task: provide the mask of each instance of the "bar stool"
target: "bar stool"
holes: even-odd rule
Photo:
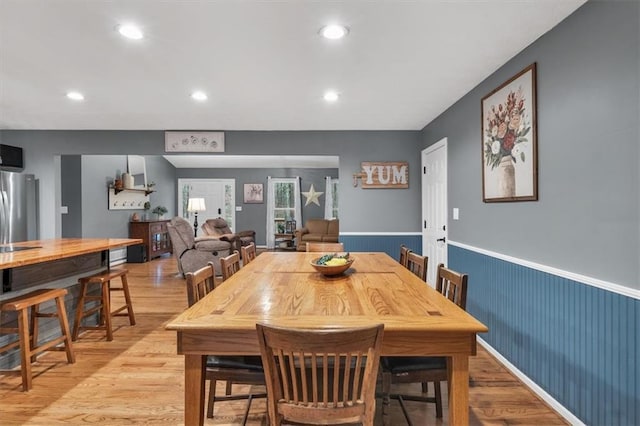
[[[70,332],[64,302],[64,297],[67,293],[67,289],[39,289],[17,297],[0,302],[0,311],[10,311],[17,312],[18,328],[0,328],[0,332],[18,334],[18,340],[0,347],[0,353],[20,345],[21,357],[21,370],[23,390],[28,392],[32,387],[32,375],[31,362],[36,362],[36,355],[45,351],[58,351],[65,350],[68,363],[75,363],[75,355],[72,348]],[[61,331],[61,336],[38,345],[38,319],[45,317],[58,317]],[[56,312],[50,313],[40,312],[40,304],[55,299]],[[31,321],[26,313],[31,307]],[[59,343],[64,343],[64,347],[58,347]]]
[[[129,291],[127,277],[128,269],[114,269],[80,279],[80,296],[76,311],[75,320],[72,337],[73,341],[77,340],[80,329],[99,330],[105,330],[108,342],[113,340],[112,323],[112,317],[119,316],[129,316],[130,326],[136,323]],[[125,299],[125,304],[114,311],[111,310],[111,305],[110,294],[115,291],[123,291]],[[100,319],[98,325],[94,326],[90,326],[82,325],[82,318],[100,311]],[[99,284],[101,287],[100,295],[95,296],[87,295],[89,287],[94,284]],[[121,287],[116,287],[112,286],[111,281],[119,277],[121,281]],[[91,301],[98,301],[97,305],[85,310],[85,304]],[[125,313],[121,311],[128,311]]]

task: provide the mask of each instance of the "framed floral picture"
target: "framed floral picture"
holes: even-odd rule
[[[538,199],[537,186],[537,138],[536,115],[536,64],[533,63],[483,98],[481,102],[482,116],[482,162],[483,184],[483,202],[534,201]]]
[[[249,183],[244,185],[244,203],[248,204],[251,203],[263,203],[263,183]]]

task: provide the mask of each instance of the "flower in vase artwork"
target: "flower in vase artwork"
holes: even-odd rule
[[[537,189],[536,126],[535,115],[536,111],[535,94],[535,63],[524,70],[482,99],[482,143],[483,165],[483,198],[485,202],[537,200]]]
[[[509,92],[504,103],[492,106],[486,118],[487,122],[485,141],[485,153],[486,165],[494,169],[499,165],[505,156],[515,163],[519,161],[526,162],[525,151],[522,144],[529,142],[528,136],[531,129],[531,124],[527,117],[522,88]]]

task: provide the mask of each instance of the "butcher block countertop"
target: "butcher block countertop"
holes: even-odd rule
[[[21,250],[9,252],[0,252],[0,269],[5,269],[18,267],[78,256],[131,245],[141,244],[143,240],[139,239],[89,238],[63,238],[59,239],[39,240],[21,242],[9,244],[1,244],[0,248],[5,248],[9,247],[18,248],[30,248]]]

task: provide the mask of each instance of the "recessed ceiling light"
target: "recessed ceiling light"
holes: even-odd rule
[[[320,34],[324,37],[328,39],[334,40],[343,38],[345,36],[349,33],[349,29],[344,26],[336,24],[330,24],[320,29]]]
[[[77,101],[80,101],[84,100],[84,96],[82,93],[75,91],[71,91],[66,94],[67,98]]]
[[[144,35],[140,28],[133,24],[122,24],[117,26],[117,31],[123,36],[130,39],[137,40],[142,39]]]
[[[207,94],[201,91],[196,91],[191,94],[191,98],[198,101],[204,101],[208,99]]]
[[[339,96],[340,95],[336,92],[331,90],[324,93],[324,100],[328,102],[334,102],[338,100]]]

